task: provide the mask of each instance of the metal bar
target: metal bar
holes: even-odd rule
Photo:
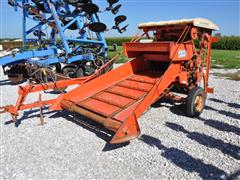
[[[28,109],[41,107],[42,105],[45,106],[53,104],[56,99],[51,99],[53,100],[48,100],[39,102],[39,101],[33,103],[25,104],[21,105],[19,108],[19,110],[23,110]]]
[[[22,12],[23,10],[22,25],[22,41],[23,39],[22,43],[22,47],[25,48],[26,46],[26,35],[27,37],[26,30],[26,20],[27,12],[25,6],[25,2],[27,1],[23,0],[22,3],[22,8],[23,6]]]
[[[35,50],[29,51],[19,52],[16,54],[9,55],[2,58],[1,57],[0,65],[3,65],[11,63],[22,60],[24,60],[36,57],[45,57],[50,55],[54,55],[57,54],[57,49],[49,49],[47,50]]]
[[[71,53],[71,49],[70,49],[65,36],[58,16],[56,10],[54,6],[50,1],[51,0],[47,0],[49,6],[51,10],[51,12],[55,21],[60,37],[63,45],[67,54]]]
[[[45,84],[30,85],[20,86],[19,87],[19,94],[20,94],[24,92],[26,94],[33,93],[41,91],[50,90],[59,88],[63,88],[69,86],[79,84],[81,84],[88,78],[86,77],[83,78],[71,79],[56,81],[58,82],[53,82]]]
[[[104,45],[104,42],[100,41],[92,40],[78,39],[67,38],[67,41],[72,42],[84,44],[92,44],[90,43],[95,44]]]
[[[61,103],[62,108],[63,108],[71,112],[74,112],[82,115],[95,121],[100,124],[101,124],[106,128],[110,130],[115,132],[119,129],[122,124],[122,123],[118,121],[111,118],[106,118],[97,114],[82,108],[69,101],[65,100],[64,99]]]
[[[207,89],[210,87],[208,87],[209,83],[209,73],[211,64],[210,60],[211,62],[211,52],[212,40],[210,36],[208,35],[207,34],[208,38],[208,44],[207,55],[206,70],[205,83],[205,87],[206,89],[205,90],[207,94],[209,90],[209,93],[212,91]]]

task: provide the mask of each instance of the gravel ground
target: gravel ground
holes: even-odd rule
[[[66,112],[52,112],[44,109],[45,115],[46,125],[42,127],[38,126],[39,122],[39,110],[32,110],[21,114],[20,119],[20,123],[16,124],[9,123],[10,116],[6,114],[1,115],[1,152],[0,175],[1,179],[102,179],[222,179],[240,179],[240,110],[240,83],[211,76],[210,81],[211,85],[215,88],[215,95],[209,95],[206,108],[200,118],[196,119],[192,119],[184,116],[183,106],[179,105],[174,105],[168,102],[161,101],[153,105],[139,120],[142,132],[140,137],[132,141],[128,144],[114,146],[106,143],[110,136],[102,130],[94,129],[91,124],[86,124],[83,117],[74,116]],[[17,97],[17,86],[10,86],[6,78],[2,74],[1,81],[1,105],[11,104],[14,103]],[[43,97],[55,97],[55,95],[48,93]],[[29,97],[33,101],[34,96]]]

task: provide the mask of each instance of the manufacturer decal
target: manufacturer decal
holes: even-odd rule
[[[178,53],[178,58],[183,58],[187,56],[187,51],[185,50],[179,50]]]

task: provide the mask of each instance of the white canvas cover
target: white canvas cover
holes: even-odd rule
[[[216,24],[209,20],[204,18],[196,18],[192,19],[188,19],[174,20],[166,21],[154,22],[142,23],[138,25],[139,29],[141,29],[147,27],[156,27],[172,25],[177,25],[192,24],[197,27],[200,27],[213,30],[219,30],[219,28]]]

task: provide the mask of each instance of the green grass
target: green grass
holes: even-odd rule
[[[122,46],[118,46],[117,51],[113,52],[112,51],[109,51],[108,56],[110,58],[112,58],[113,57],[123,49]],[[130,60],[130,59],[123,55],[121,55],[115,63],[124,63]],[[113,48],[111,47],[109,47],[110,50]]]
[[[212,52],[211,57],[212,55],[212,67],[215,68],[227,68],[229,69],[240,68],[240,51],[238,50],[217,50],[213,49]],[[128,61],[129,59],[123,55],[122,55],[116,63],[124,63]],[[122,50],[122,46],[118,46],[117,52],[109,52],[109,56],[110,58],[114,56],[116,53],[121,51]],[[112,48],[111,46],[110,49]]]
[[[215,68],[240,68],[240,51],[238,50],[212,50],[212,67]]]

